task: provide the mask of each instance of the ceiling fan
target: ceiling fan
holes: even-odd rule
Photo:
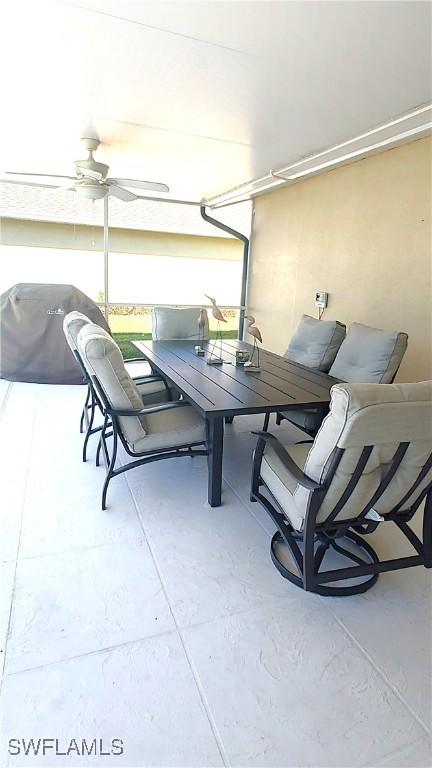
[[[75,191],[80,197],[93,200],[104,198],[108,195],[114,196],[124,201],[132,201],[142,197],[134,193],[124,187],[129,187],[158,192],[169,192],[169,187],[162,183],[122,178],[108,178],[109,166],[96,161],[93,156],[100,144],[99,139],[83,137],[80,141],[89,154],[85,160],[78,160],[74,162],[76,176],[65,176],[53,174],[45,174],[6,172],[7,176],[22,177],[21,179],[8,179],[11,183],[28,184],[38,186],[44,186]],[[34,181],[27,181],[28,177],[34,177]],[[47,183],[48,179],[53,179],[53,183]],[[36,181],[36,178],[43,181]]]

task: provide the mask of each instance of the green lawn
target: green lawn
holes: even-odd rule
[[[140,357],[142,356],[136,348],[131,343],[132,340],[148,340],[152,338],[151,333],[135,333],[131,332],[115,333],[114,331],[113,336],[120,348],[124,358],[136,357]],[[226,339],[237,339],[238,335],[237,330],[230,330],[228,331],[222,331],[222,337]],[[210,337],[215,338],[215,333],[210,330]]]

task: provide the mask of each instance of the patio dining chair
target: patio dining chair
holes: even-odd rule
[[[325,321],[317,319],[305,314],[303,315],[284,355],[291,362],[296,363],[318,371],[328,372],[346,335],[346,326],[338,321]],[[281,412],[276,414],[276,424],[279,425],[284,418],[310,434],[315,434],[322,419],[322,412],[312,409],[298,409],[287,412]]]
[[[204,314],[207,319],[205,328],[201,332],[198,323],[199,310],[195,307],[180,308],[159,306],[154,306],[152,314],[152,336],[153,340],[161,341],[168,340],[209,340],[209,328],[207,312],[204,309]]]
[[[289,360],[319,371],[328,372],[346,335],[346,326],[338,321],[328,321],[320,320],[304,314],[301,318],[298,326],[291,340],[285,353],[285,357]]]
[[[184,400],[172,400],[150,406],[146,405],[138,388],[126,369],[119,347],[109,335],[102,333],[98,326],[86,324],[78,334],[78,350],[88,375],[102,404],[104,415],[104,421],[101,433],[100,443],[107,468],[107,472],[102,491],[102,509],[106,509],[106,499],[109,483],[112,478],[128,470],[154,461],[184,456],[207,455],[207,436],[205,420]],[[117,459],[119,441],[133,461],[118,464]],[[108,438],[112,438],[111,451],[108,447]]]
[[[83,380],[87,385],[86,396],[80,419],[80,432],[84,431],[85,425],[86,431],[83,447],[83,461],[86,461],[88,441],[91,435],[101,431],[101,425],[94,426],[96,408],[100,411],[103,417],[103,406],[97,393],[94,389],[78,350],[77,339],[80,330],[87,324],[96,325],[84,314],[77,311],[72,311],[65,316],[63,322],[63,328],[67,342],[82,372]],[[160,374],[153,372],[149,364],[141,358],[132,358],[124,362],[126,369],[134,380],[138,388],[148,404],[170,400],[176,397]],[[110,338],[109,334],[104,329],[97,325],[101,332]]]
[[[269,432],[259,432],[254,457],[250,500],[260,502],[276,524],[277,530],[271,541],[271,557],[278,571],[296,586],[323,595],[351,595],[364,592],[374,585],[380,572],[420,565],[432,568],[432,381],[404,384],[338,384],[332,387],[330,412],[324,420],[313,444],[284,445]],[[365,538],[380,526],[395,524],[411,545],[416,554],[382,561]],[[422,541],[414,532],[409,523],[424,501]]]
[[[408,338],[407,334],[402,332],[389,332],[358,323],[352,323],[346,336],[336,351],[334,360],[328,370],[329,375],[342,381],[354,383],[389,383],[393,382],[407,348]],[[312,437],[316,435],[323,417],[324,413],[308,409],[301,411],[290,411],[277,414],[276,424],[280,424],[282,419],[287,419],[302,429]]]

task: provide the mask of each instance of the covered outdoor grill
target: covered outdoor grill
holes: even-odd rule
[[[13,381],[55,384],[82,384],[82,374],[65,339],[63,331],[63,317],[72,310],[77,310],[88,316],[92,321],[109,330],[106,320],[98,307],[88,296],[72,285],[52,284],[18,283],[0,296],[0,377]]]

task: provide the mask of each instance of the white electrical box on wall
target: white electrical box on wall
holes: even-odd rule
[[[315,306],[323,309],[327,307],[328,301],[328,292],[318,291],[315,294]]]

